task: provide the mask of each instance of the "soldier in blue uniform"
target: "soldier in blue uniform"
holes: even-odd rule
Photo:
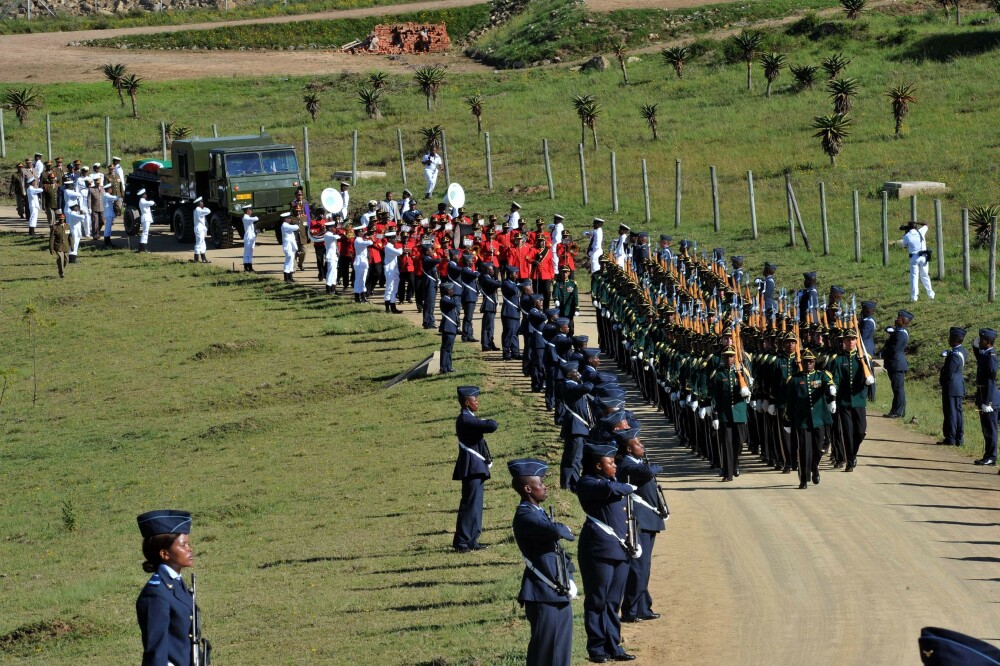
[[[777,307],[775,301],[775,282],[774,275],[778,266],[769,262],[764,263],[763,278],[761,279],[760,288],[763,298],[763,305],[766,317],[770,319],[773,314],[777,312]]]
[[[651,570],[651,558],[657,534],[665,529],[665,520],[670,511],[662,500],[657,487],[656,475],[661,472],[660,465],[647,463],[645,450],[636,427],[615,433],[620,455],[616,475],[617,479],[638,487],[633,498],[641,555],[630,559],[621,612],[621,621],[631,623],[658,619],[661,615],[654,612],[648,586]]]
[[[627,527],[626,522],[625,497],[636,491],[636,486],[616,481],[616,445],[588,445],[585,452],[584,473],[578,482],[576,493],[587,518],[581,531],[578,556],[581,575],[585,591],[584,612],[584,624],[587,635],[587,650],[590,661],[597,663],[634,660],[635,656],[625,652],[621,645],[619,609],[622,603],[628,571],[628,562],[635,553],[630,552],[625,541]]]
[[[672,236],[668,235],[660,235],[660,247],[658,251],[658,257],[664,264],[669,266],[673,264],[674,254],[671,248],[672,240]]]
[[[560,433],[564,443],[563,453],[560,465],[560,488],[574,490],[582,471],[584,445],[594,421],[591,410],[590,395],[594,388],[593,384],[582,380],[579,371],[579,364],[576,360],[563,363],[562,370],[566,378],[561,382],[560,389],[564,405]]]
[[[884,367],[889,377],[890,384],[893,394],[893,399],[891,409],[885,416],[889,418],[902,418],[905,414],[906,401],[905,394],[905,372],[910,369],[904,352],[909,342],[909,333],[907,329],[913,319],[913,315],[905,310],[899,310],[894,327],[885,328],[889,336],[886,340],[881,351],[881,357],[884,361]]]
[[[874,301],[862,301],[862,317],[858,324],[859,331],[861,338],[861,342],[870,358],[875,358],[875,347],[874,336],[877,325],[874,317],[877,305]],[[875,385],[873,382],[868,388],[868,402],[873,402],[875,398]]]
[[[521,355],[518,337],[518,330],[521,318],[520,301],[520,290],[517,282],[518,270],[516,266],[506,266],[507,275],[501,284],[500,293],[502,299],[501,312],[501,322],[502,326],[501,343],[504,360],[520,359]]]
[[[444,374],[453,372],[452,361],[452,356],[455,338],[459,331],[459,321],[461,309],[461,286],[451,281],[442,283],[443,292],[440,301],[440,307],[441,321],[438,329],[442,338],[440,352],[440,373]]]
[[[483,298],[480,308],[481,317],[481,331],[480,340],[482,351],[498,351],[494,340],[495,320],[498,302],[498,290],[501,286],[501,282],[494,276],[494,264],[483,262],[480,268],[478,282]]]
[[[436,328],[434,312],[434,308],[437,297],[437,290],[440,282],[438,270],[440,260],[435,255],[432,245],[428,244],[421,244],[421,260],[424,276],[423,286],[424,290],[423,305],[423,329],[431,329]]]
[[[937,444],[961,446],[964,440],[964,419],[962,403],[965,395],[965,386],[963,373],[967,362],[968,353],[962,344],[966,335],[966,330],[959,327],[951,327],[949,331],[949,349],[943,351],[941,355],[945,360],[939,374],[939,383],[942,393],[942,401],[943,421],[942,425],[943,439]]]
[[[731,274],[732,282],[737,289],[744,283],[745,275],[743,267],[744,265],[744,257],[740,255],[732,257],[732,262],[733,270]]]
[[[187,666],[193,663],[194,601],[181,576],[183,569],[194,566],[194,555],[189,539],[191,524],[191,514],[185,511],[173,510],[155,510],[137,516],[138,527],[143,539],[142,549],[145,559],[142,570],[153,574],[138,597],[136,604],[137,619],[141,630],[143,649],[142,666]],[[203,656],[207,650],[201,650]]]
[[[918,641],[922,666],[997,666],[1000,662],[1000,649],[986,642],[955,631],[933,627],[924,627]]]
[[[572,564],[558,543],[560,539],[573,541],[575,537],[565,525],[553,521],[540,504],[547,498],[548,491],[543,479],[547,466],[544,462],[532,459],[519,459],[508,462],[508,469],[513,478],[512,486],[521,498],[513,519],[513,533],[526,567],[523,573],[518,601],[524,608],[531,630],[526,662],[526,666],[569,666],[571,662],[573,614],[571,600],[577,598],[577,588],[572,576]]]
[[[976,380],[976,404],[980,412],[980,420],[984,438],[984,453],[982,458],[974,462],[978,465],[996,465],[998,450],[998,410],[1000,410],[1000,390],[997,385],[998,360],[994,347],[997,332],[992,329],[984,328],[979,330],[979,346],[975,353],[977,363]]]
[[[461,302],[463,311],[462,328],[462,342],[475,342],[479,341],[474,337],[474,321],[475,306],[478,300],[479,291],[477,286],[480,272],[474,269],[474,257],[470,252],[464,255],[465,266],[461,268],[460,276],[462,284]]]
[[[482,527],[483,493],[485,481],[490,478],[490,469],[493,461],[484,434],[495,432],[499,428],[495,420],[477,418],[480,389],[475,386],[458,386],[457,391],[461,411],[456,420],[456,434],[458,441],[458,455],[453,474],[453,480],[462,481],[462,493],[457,517],[453,548],[460,553],[486,548],[478,542]]]
[[[800,325],[804,326],[808,323],[812,312],[817,311],[819,307],[819,299],[817,287],[817,272],[803,272],[804,284],[803,289],[799,292],[798,299],[799,317]]]

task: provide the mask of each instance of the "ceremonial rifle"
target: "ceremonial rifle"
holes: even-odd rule
[[[556,557],[556,579],[554,582],[557,588],[556,593],[563,595],[569,595],[570,588],[569,581],[569,575],[565,552],[558,539],[555,542],[554,550]],[[550,519],[554,524],[554,508],[550,504],[548,513]]]

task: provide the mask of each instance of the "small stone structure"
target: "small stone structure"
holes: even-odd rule
[[[945,194],[948,190],[946,184],[941,182],[927,181],[892,181],[885,182],[882,189],[892,198],[901,199],[920,194]]]
[[[388,25],[377,25],[369,35],[344,46],[343,50],[353,53],[366,53],[387,55],[433,53],[445,52],[450,49],[451,43],[445,24],[400,23]]]

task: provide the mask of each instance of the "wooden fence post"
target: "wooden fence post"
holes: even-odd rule
[[[882,258],[883,266],[889,266],[889,248],[888,225],[888,194],[884,189],[881,193],[881,223],[882,245]]]
[[[311,169],[310,158],[308,127],[303,125],[303,146],[305,173],[305,179],[307,194],[308,192],[311,179]]]
[[[548,143],[548,139],[543,139],[542,141],[544,164],[546,175],[548,191],[550,200],[554,200],[555,196],[554,183],[551,167],[549,154]]]
[[[0,108],[0,158],[5,159],[6,157],[6,141],[3,110]]]
[[[489,132],[484,132],[485,151],[486,161],[486,171],[488,190],[493,191],[493,177],[491,153],[490,137]]]
[[[997,226],[998,220],[997,216],[992,216],[990,220],[991,225],[990,238],[988,276],[988,302],[994,303],[996,294],[996,264],[997,242]]]
[[[943,254],[944,250],[942,206],[940,199],[935,199],[934,203],[936,226],[935,232],[937,260],[937,279],[940,280],[944,278],[945,274],[944,258]]]
[[[105,164],[110,167],[112,160],[111,137],[111,126],[110,117],[105,117],[105,140],[106,160]]]
[[[165,162],[168,158],[167,149],[167,142],[165,122],[161,121],[160,125],[161,133],[161,140],[162,158]]]
[[[910,211],[911,219],[914,223],[918,221],[917,202],[917,195],[911,195],[910,200]]]
[[[51,161],[53,157],[52,141],[51,134],[51,119],[50,114],[46,114],[45,124],[46,126],[46,140],[47,148],[48,160]]]
[[[681,221],[682,180],[682,173],[681,160],[676,158],[675,163],[675,228],[679,228]]]
[[[582,192],[583,205],[588,205],[589,201],[587,189],[586,174],[585,166],[584,147],[583,142],[578,145],[579,161]]]
[[[647,164],[646,160],[642,158],[642,176],[645,207],[645,220],[648,224],[651,220],[651,211],[649,189]]]
[[[786,173],[786,185],[790,202],[792,206],[793,212],[797,222],[800,234],[807,251],[811,252],[811,245],[801,215],[790,177],[790,173]]]
[[[407,184],[407,180],[405,162],[403,143],[401,129],[397,127],[396,135],[397,133],[397,140],[400,163],[401,179],[404,186]]]
[[[789,236],[789,247],[796,247],[795,222],[791,199],[790,191],[788,184],[790,177],[789,173],[785,172],[786,184],[786,194],[787,216]]]
[[[442,152],[442,156],[444,164],[446,182],[446,186],[450,186],[451,182],[448,155],[445,131],[443,129],[441,133]]]
[[[720,230],[720,220],[719,201],[717,180],[716,167],[714,166],[710,166],[710,172],[712,196],[713,216],[714,230],[717,234]]]
[[[218,138],[218,125],[213,123],[212,126],[213,138]]]
[[[259,128],[259,135],[264,135],[265,133],[265,127],[262,125],[260,125]]]
[[[829,256],[830,252],[829,240],[828,219],[827,203],[826,198],[825,183],[821,181],[819,184],[820,210],[821,214],[821,228],[823,251],[823,256]]]
[[[758,237],[757,214],[756,210],[754,184],[752,171],[748,170],[747,173],[750,211],[752,239],[756,240]]]
[[[357,178],[358,132],[357,130],[352,130],[352,145],[351,178],[351,185],[354,186],[357,184]]]
[[[617,213],[619,210],[619,206],[617,180],[616,157],[615,152],[611,150],[610,155],[611,192],[612,204],[613,212]]]
[[[859,198],[859,194],[857,190],[853,190],[853,208],[854,238],[855,260],[859,264],[861,261],[861,242],[860,221]]]
[[[969,212],[967,208],[963,208],[961,212],[962,238],[963,264],[963,285],[966,290],[971,290],[970,256],[969,219]]]

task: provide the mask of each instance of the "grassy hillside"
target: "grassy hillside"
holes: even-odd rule
[[[35,665],[137,663],[140,645],[133,604],[145,580],[134,515],[151,508],[180,507],[194,512],[194,543],[206,632],[215,645],[220,664],[366,664],[376,654],[382,664],[518,663],[528,628],[514,602],[522,568],[508,528],[516,498],[507,486],[502,462],[487,490],[484,541],[496,547],[464,558],[449,551],[459,486],[450,480],[454,458],[455,385],[478,382],[484,386],[483,412],[504,424],[489,444],[500,461],[516,455],[544,455],[555,439],[550,427],[539,427],[525,397],[500,387],[465,345],[457,349],[457,375],[382,388],[382,383],[435,349],[437,337],[405,322],[302,287],[182,263],[86,250],[61,282],[40,242],[8,233],[0,237],[5,269],[0,301],[0,354],[8,380],[0,407],[0,455],[5,499],[0,521],[0,661]],[[30,305],[37,321],[37,404],[32,406],[32,345],[23,316]],[[555,492],[556,506],[579,525],[577,504]]]
[[[250,49],[337,48],[355,39],[365,38],[376,25],[388,22],[445,23],[450,37],[455,42],[465,38],[470,31],[480,30],[489,24],[490,12],[488,4],[467,7],[394,14],[390,17],[378,16],[364,18],[308,21],[288,23],[254,24],[232,27],[225,30],[187,30],[149,35],[135,35],[93,40],[89,45],[114,48],[246,50]]]
[[[845,74],[860,81],[852,115],[855,124],[834,169],[809,128],[814,116],[832,111],[822,76],[812,91],[797,92],[787,69],[777,79],[772,99],[764,99],[761,66],[755,63],[755,91],[745,90],[745,65],[732,61],[729,43],[700,43],[701,56],[690,63],[681,81],[656,53],[640,54],[641,62],[628,65],[632,85],[623,88],[619,71],[585,74],[550,68],[471,75],[450,74],[434,112],[425,112],[423,98],[408,77],[391,77],[382,121],[367,121],[354,93],[362,78],[350,75],[325,77],[319,117],[310,127],[314,191],[333,182],[332,171],[350,167],[352,128],[359,131],[358,168],[387,170],[389,182],[357,186],[353,196],[359,200],[400,188],[395,130],[402,128],[411,185],[421,186],[418,129],[439,123],[446,129],[452,180],[464,184],[472,210],[503,213],[512,197],[522,203],[528,219],[561,211],[578,231],[595,215],[660,232],[674,229],[674,160],[682,159],[684,175],[682,235],[747,256],[754,271],[767,259],[780,264],[780,282],[797,288],[802,270],[818,270],[823,290],[833,283],[880,303],[879,325],[888,325],[896,309],[906,305],[916,313],[912,380],[927,380],[910,391],[927,399],[910,410],[920,414],[919,427],[933,433],[939,428],[934,384],[948,325],[977,327],[985,322],[986,252],[972,253],[972,292],[962,289],[959,214],[962,207],[996,202],[997,163],[982,134],[1000,120],[986,84],[1000,68],[995,24],[969,25],[992,15],[966,12],[964,27],[946,23],[942,13],[913,5],[897,5],[854,22],[809,18],[768,35],[772,48],[785,51],[791,64],[813,64],[838,51],[852,61]],[[215,121],[223,133],[253,132],[262,124],[280,139],[299,143],[308,117],[300,101],[304,85],[315,80],[294,78],[149,83],[138,99],[142,120],[128,120],[107,84],[40,87],[52,116],[57,152],[92,159],[103,157],[103,116],[114,117],[115,151],[127,158],[158,153],[158,120],[175,121],[206,135]],[[907,258],[894,247],[888,268],[881,265],[880,189],[884,180],[939,179],[952,188],[943,200],[946,271],[937,302],[908,305]],[[570,100],[581,93],[594,94],[603,109],[597,122],[599,149],[594,149],[588,132],[586,150],[590,205],[582,206],[577,151],[581,131]],[[814,252],[788,248],[783,172],[790,168]],[[484,126],[491,134],[495,191],[487,192],[482,142],[462,98],[478,92],[486,96]],[[8,123],[8,155],[22,155],[44,145],[44,117],[36,112],[22,129]],[[916,97],[901,138],[895,138],[886,89],[891,85],[916,82]],[[817,182],[827,185],[831,255],[821,256]],[[760,239],[751,243],[745,178],[747,169],[755,173]],[[863,262],[853,263],[851,191],[860,192]],[[718,168],[722,230],[713,234],[708,166]],[[554,202],[547,198],[540,139],[549,139],[557,196]],[[642,103],[659,103],[660,140],[654,143],[638,109]],[[648,160],[653,221],[644,225],[640,159]],[[621,212],[611,213],[609,150],[616,151]],[[891,201],[890,237],[909,216],[909,202]],[[933,220],[933,201],[924,196],[917,207],[920,220]]]

